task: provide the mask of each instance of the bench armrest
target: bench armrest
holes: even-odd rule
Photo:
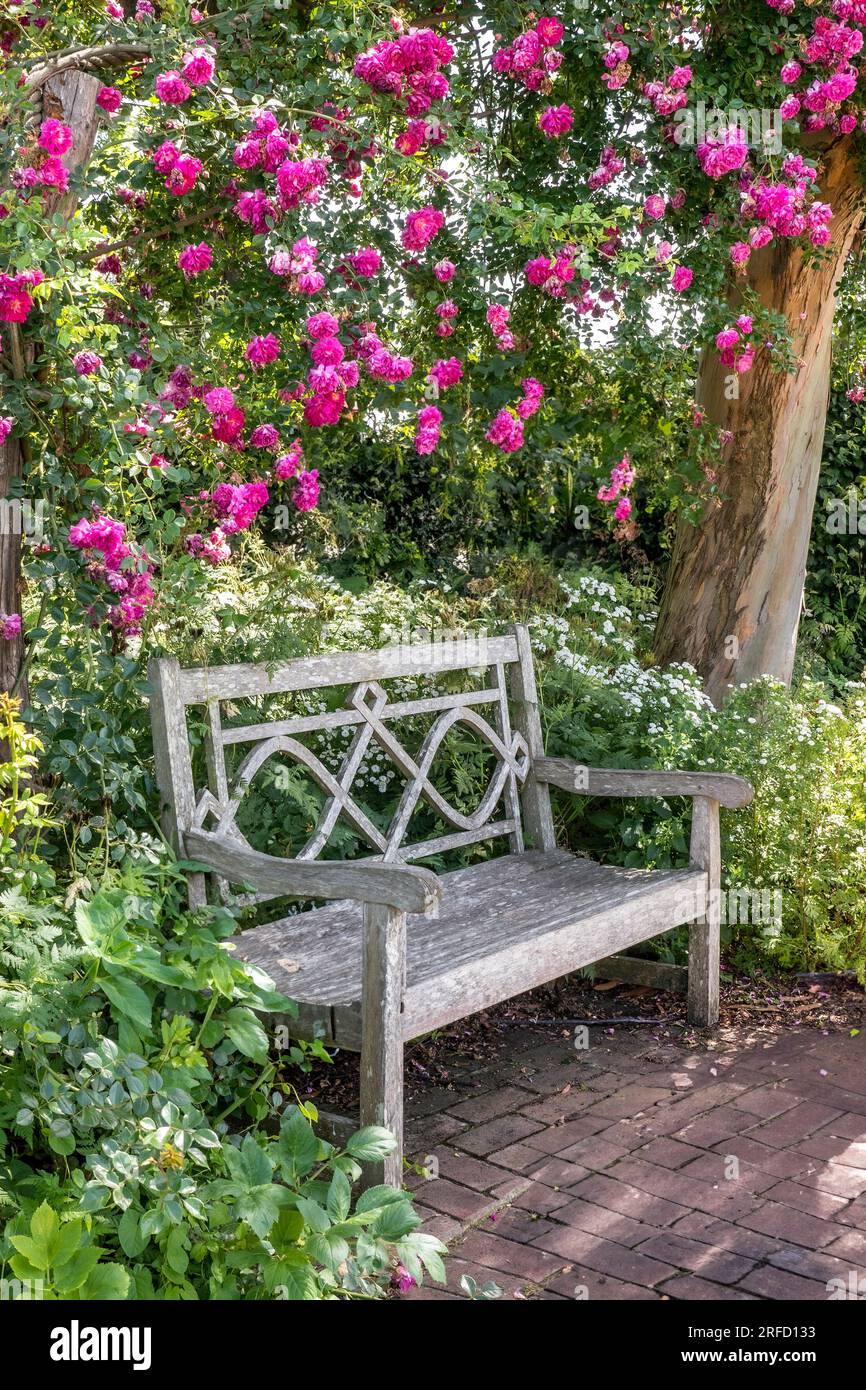
[[[592,796],[674,796],[705,797],[716,801],[726,807],[736,808],[748,805],[754,796],[753,787],[748,781],[735,775],[719,773],[643,770],[594,769],[565,758],[540,758],[533,762],[533,772],[538,780],[575,793]]]
[[[190,830],[184,836],[186,855],[231,881],[245,883],[257,890],[289,896],[335,900],[349,899],[363,903],[379,904],[411,913],[432,914],[441,899],[442,887],[437,875],[425,868],[380,862],[343,862],[283,859],[253,850],[203,830]]]

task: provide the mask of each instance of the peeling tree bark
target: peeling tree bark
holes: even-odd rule
[[[63,161],[71,171],[86,165],[92,152],[97,128],[98,114],[95,99],[102,83],[90,74],[68,67],[41,81],[42,116],[61,119],[72,128],[73,142]],[[8,615],[21,613],[22,583],[22,536],[10,527],[7,508],[4,527],[0,528],[0,611]],[[0,690],[16,692],[25,708],[29,701],[26,674],[22,674],[25,654],[23,637],[0,642]],[[17,480],[24,476],[25,492],[32,500],[33,479],[26,479],[26,450],[21,440],[9,436],[0,448],[0,499],[17,490]],[[74,214],[77,198],[73,191],[46,199],[45,214],[49,217],[60,211],[65,225]],[[15,328],[10,326],[14,375],[19,381],[26,378],[31,353],[25,357]]]
[[[849,141],[838,141],[825,152],[820,173],[820,196],[834,208],[827,259],[807,266],[802,250],[780,239],[750,257],[748,281],[764,305],[786,315],[801,362],[796,374],[774,372],[769,353],[758,352],[754,368],[738,379],[739,399],[728,400],[730,369],[721,366],[715,348],[706,350],[699,374],[697,399],[713,423],[734,433],[718,478],[724,500],[713,507],[698,526],[680,521],[655,635],[655,655],[660,662],[689,661],[698,669],[714,702],[720,704],[730,683],[737,684],[767,673],[789,684],[792,672],[829,396],[833,320],[839,279],[864,219],[864,188]]]

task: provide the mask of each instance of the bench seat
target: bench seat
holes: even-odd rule
[[[283,1020],[285,1035],[359,1051],[359,1123],[387,1128],[395,1138],[390,1153],[364,1166],[363,1182],[401,1184],[405,1042],[597,962],[606,977],[684,991],[691,1025],[711,1028],[718,1021],[721,863],[720,808],[746,807],[754,794],[747,780],[718,770],[596,768],[545,753],[530,631],[519,624],[502,636],[402,643],[368,652],[331,652],[273,663],[184,669],[172,658],[155,659],[150,668],[155,758],[166,838],[185,861],[191,909],[222,899],[230,904],[326,904],[243,932],[232,942],[240,957],[261,968],[299,1011]],[[606,866],[557,846],[551,788],[569,797],[692,798],[689,867],[674,872]],[[243,827],[258,823],[246,800],[261,772],[275,789],[281,762],[293,771],[286,790],[309,778],[320,794],[316,816],[293,791],[295,828],[274,854],[251,846]],[[621,953],[684,923],[689,925],[688,969]],[[454,850],[480,856],[471,866],[438,875],[423,862],[442,864]],[[337,832],[350,828],[356,850],[348,860],[333,857]],[[318,1129],[338,1137],[353,1122],[319,1112]],[[502,852],[486,859],[474,847],[495,842]]]
[[[403,1013],[403,1037],[409,1040],[592,963],[693,919],[705,909],[708,875],[700,869],[658,872],[609,866],[557,849],[506,855],[441,875],[443,894],[436,920],[410,914],[407,927],[407,981]],[[362,906],[346,900],[245,931],[238,941],[238,955],[266,971],[279,989],[298,1003],[300,1017],[291,1024],[292,1034],[357,1050],[361,1048]]]

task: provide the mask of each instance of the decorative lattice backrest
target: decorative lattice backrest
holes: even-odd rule
[[[390,647],[363,653],[337,653],[276,664],[184,669],[172,658],[151,662],[152,714],[157,769],[166,835],[182,851],[185,832],[203,828],[231,843],[248,845],[237,819],[255,777],[275,754],[303,768],[323,794],[321,813],[295,858],[314,859],[325,849],[340,818],[349,825],[372,858],[387,861],[421,860],[479,841],[507,836],[512,853],[524,850],[524,827],[533,847],[551,848],[554,842],[546,788],[534,781],[531,762],[543,752],[529,639],[526,629],[517,626],[507,636]],[[471,810],[459,808],[437,788],[433,765],[443,741],[454,728],[473,733],[494,763],[480,800]],[[353,790],[364,761],[374,746],[406,783],[387,826],[376,825]],[[312,713],[308,708],[262,722],[236,723],[238,709],[265,696],[287,696],[346,687],[341,706]],[[393,699],[383,683],[411,676],[431,677],[464,671],[469,688],[408,699]],[[341,729],[345,745],[338,767],[330,767],[302,738]],[[205,775],[197,785],[188,721],[188,710],[204,717]],[[448,832],[412,842],[411,819],[423,802]],[[400,738],[400,723],[425,721],[429,724],[414,755]],[[204,901],[204,878],[195,874],[190,882],[193,901]]]

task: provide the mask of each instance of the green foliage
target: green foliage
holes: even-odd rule
[[[791,691],[767,677],[732,690],[722,710],[711,707],[693,670],[684,666],[661,671],[645,663],[654,613],[624,581],[606,582],[585,574],[563,584],[564,606],[538,622],[537,644],[547,659],[540,677],[549,751],[595,766],[704,768],[741,774],[755,785],[755,799],[748,808],[722,813],[723,939],[727,959],[742,968],[767,967],[853,969],[866,980],[866,909],[860,885],[866,852],[866,790],[862,772],[866,750],[866,686],[848,681],[838,703],[828,701],[825,687],[808,681]],[[671,799],[610,800],[560,796],[556,802],[561,830],[574,847],[628,867],[677,868],[688,864],[690,803]],[[684,959],[685,933],[659,940],[656,947],[671,959]]]
[[[354,1202],[351,1191],[364,1163],[379,1160],[395,1145],[387,1130],[365,1129],[339,1150],[314,1134],[317,1111],[309,1102],[296,1105],[263,1015],[290,1019],[295,1009],[260,972],[235,958],[230,940],[235,920],[220,908],[191,913],[182,907],[183,875],[178,865],[134,861],[117,881],[74,903],[74,926],[53,906],[34,904],[26,931],[21,927],[28,905],[18,889],[0,898],[0,1041],[0,1199],[8,1217],[0,1252],[16,1280],[41,1279],[48,1298],[323,1298],[379,1296],[400,1266],[420,1281],[424,1273],[442,1279],[441,1243],[421,1233],[409,1199],[390,1187],[371,1188]]]
[[[846,680],[861,677],[866,660],[863,630],[866,613],[866,566],[864,562],[864,537],[866,530],[866,417],[863,404],[850,402],[841,390],[831,396],[823,458],[813,523],[807,575],[806,614],[801,630],[800,667],[809,668],[841,689]]]

